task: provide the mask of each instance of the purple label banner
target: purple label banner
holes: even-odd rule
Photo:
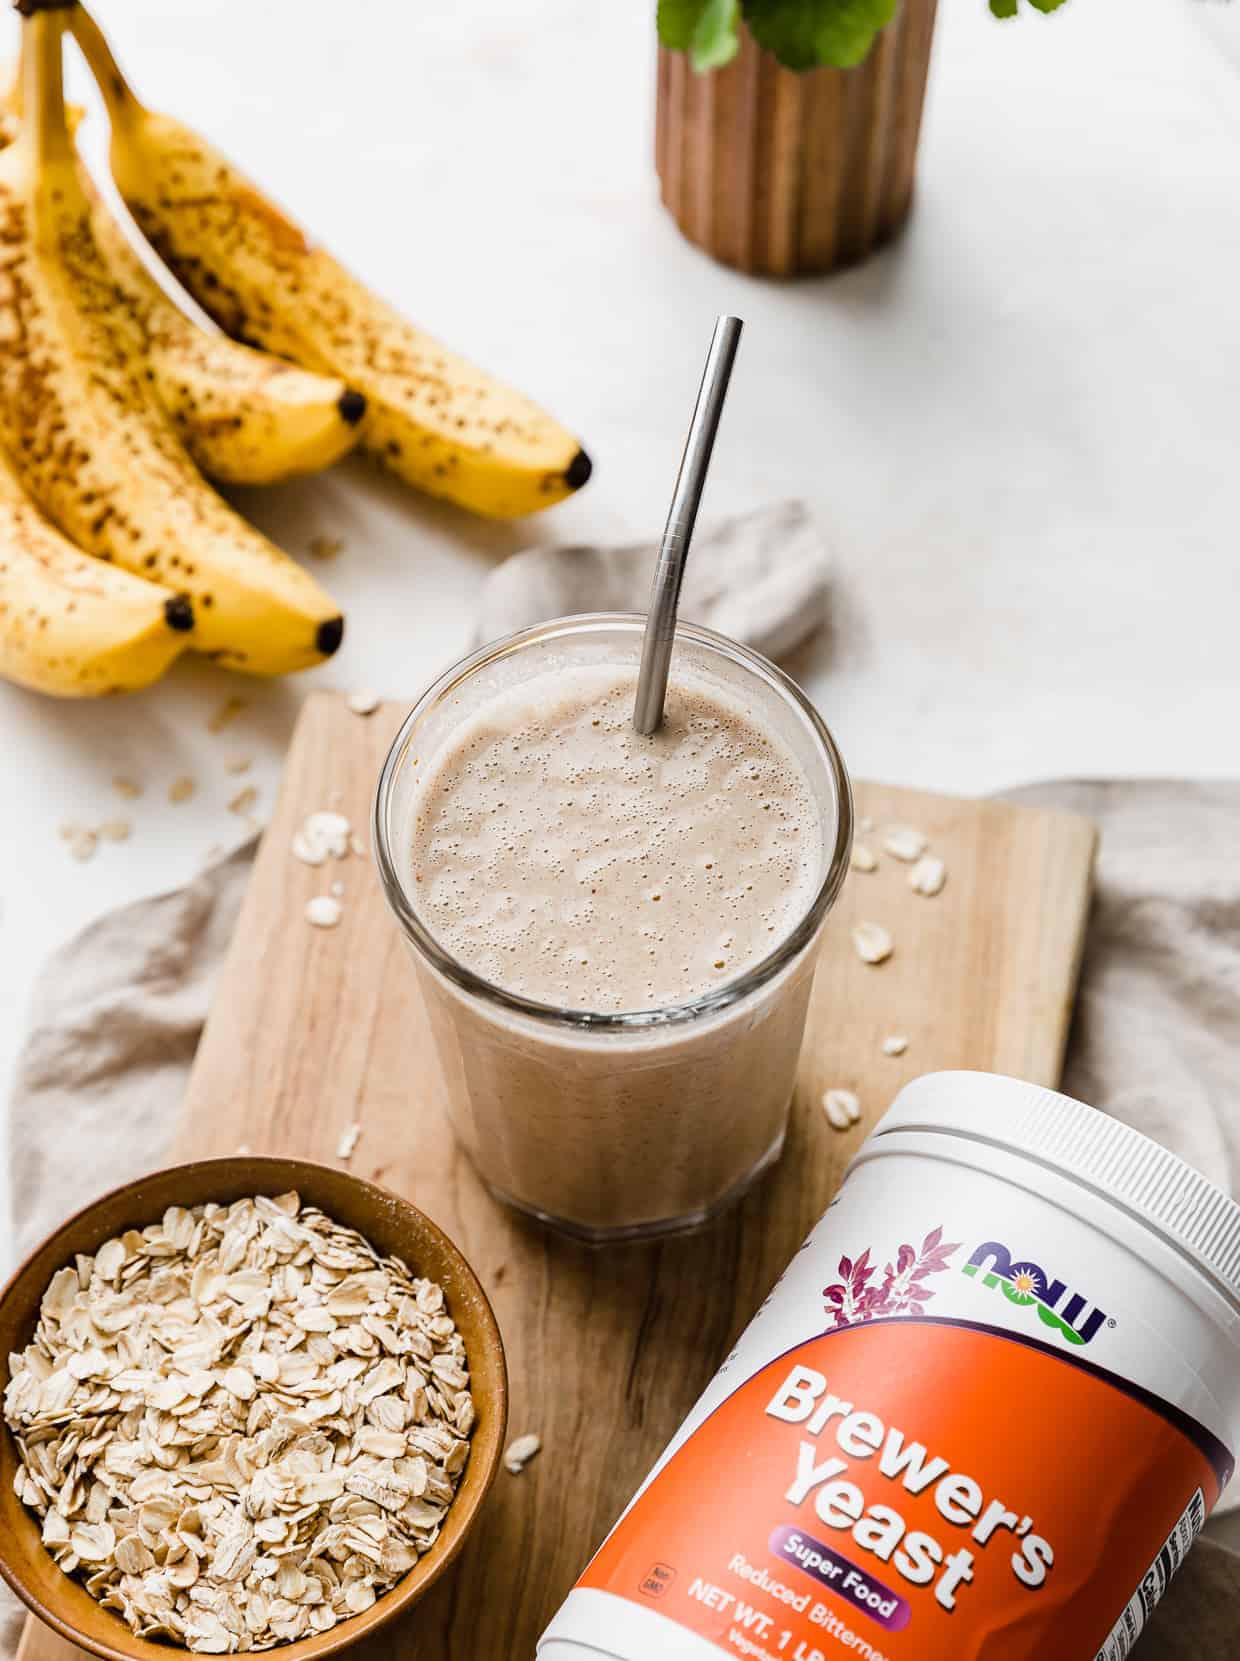
[[[899,1631],[907,1626],[911,1617],[911,1607],[903,1597],[831,1547],[799,1529],[782,1525],[771,1534],[768,1544],[771,1551],[781,1561],[792,1563],[805,1574],[890,1632]]]

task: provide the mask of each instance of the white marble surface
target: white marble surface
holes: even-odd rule
[[[367,686],[408,698],[469,639],[472,598],[491,561],[532,542],[657,531],[713,314],[731,308],[749,322],[706,511],[734,511],[788,493],[810,497],[839,545],[836,627],[794,666],[821,703],[856,773],[974,793],[1053,774],[1237,773],[1239,689],[1236,299],[1240,265],[1240,8],[1217,0],[1074,0],[1054,18],[995,24],[980,0],[943,0],[914,225],[897,249],[839,279],[769,287],[717,268],[683,241],[659,208],[651,164],[653,0],[484,0],[428,9],[397,0],[177,0],[96,0],[139,90],[217,137],[302,219],[425,325],[537,396],[582,432],[598,466],[587,492],[537,521],[497,528],[427,505],[357,469],[246,499],[246,510],[297,552],[318,532],[343,536],[347,548],[324,573],[349,614],[348,642],[335,662],[300,681],[249,685],[189,664],[148,694],[104,706],[60,706],[1,685],[0,1083],[7,1074],[32,973],[53,944],[108,907],[187,878],[213,847],[240,838],[224,759],[247,754],[267,805],[299,701],[312,685]],[[96,823],[121,811],[134,818],[134,836],[76,865],[56,835],[63,820]],[[232,691],[250,706],[225,736],[207,734],[207,716]],[[118,770],[143,778],[147,794],[129,809],[108,788]],[[169,805],[167,784],[184,772],[199,780],[193,803]]]

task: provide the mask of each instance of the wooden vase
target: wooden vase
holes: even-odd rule
[[[894,20],[880,33],[867,60],[851,70],[824,68],[799,73],[785,69],[743,29],[740,52],[727,68],[697,75],[685,53],[660,48],[655,156],[663,201],[686,237],[722,262],[747,272],[781,277],[829,271],[861,259],[900,229],[909,214],[937,0],[904,0]]]

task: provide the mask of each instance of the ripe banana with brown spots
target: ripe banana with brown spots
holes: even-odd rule
[[[244,521],[203,481],[149,384],[143,331],[113,281],[95,239],[65,113],[61,61],[64,12],[59,10],[28,15],[22,23],[23,111],[17,140],[0,154],[0,435],[22,483],[44,512],[82,549],[191,598],[195,617],[191,645],[230,667],[270,675],[309,666],[336,650],[344,628],[337,607],[312,577]]]
[[[80,163],[82,185],[90,202],[94,235],[114,280],[143,329],[157,392],[192,460],[210,477],[228,484],[262,485],[321,470],[339,459],[356,444],[366,400],[337,377],[322,376],[213,332],[186,314],[156,282]],[[9,74],[10,91],[0,112],[0,148],[15,139],[20,115],[20,80]]]
[[[514,517],[552,505],[585,484],[592,467],[578,440],[535,404],[450,352],[411,324],[308,238],[216,149],[186,125],[142,106],[124,79],[95,21],[78,5],[69,5],[70,25],[102,89],[111,119],[110,162],[118,188],[138,223],[186,289],[227,333],[323,373],[338,375],[367,399],[360,445],[410,484],[489,517]]]
[[[156,680],[186,647],[193,619],[188,599],[80,552],[47,521],[26,494],[5,458],[0,454],[0,675],[29,688],[61,697],[84,697],[138,689]]]
[[[181,311],[152,278],[93,185],[89,189],[95,238],[113,278],[143,328],[158,395],[195,463],[212,478],[230,484],[266,484],[324,469],[356,445],[366,400],[338,378],[323,376],[204,329]]]

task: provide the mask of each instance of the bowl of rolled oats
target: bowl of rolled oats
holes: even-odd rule
[[[169,1168],[108,1194],[66,1222],[25,1262],[0,1296],[0,1556],[0,1571],[29,1608],[68,1638],[110,1661],[166,1661],[169,1645],[212,1655],[280,1647],[299,1657],[328,1655],[410,1608],[460,1550],[501,1461],[508,1408],[503,1344],[487,1298],[464,1257],[436,1225],[408,1201],[348,1173],[300,1161],[246,1157]]]

